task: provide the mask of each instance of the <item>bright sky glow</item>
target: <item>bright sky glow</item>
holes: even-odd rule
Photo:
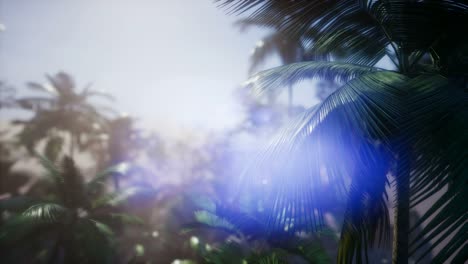
[[[114,0],[82,0],[78,1],[48,0],[0,0],[0,22],[7,30],[0,33],[0,79],[24,91],[26,81],[45,82],[44,73],[54,74],[61,70],[70,73],[81,89],[89,82],[93,82],[93,88],[108,91],[117,98],[116,109],[139,118],[140,124],[163,132],[176,133],[182,128],[196,130],[218,130],[234,125],[239,119],[239,107],[232,94],[234,89],[247,78],[247,73],[250,51],[264,34],[254,30],[243,33],[233,27],[236,17],[227,15],[209,0],[196,1],[180,0],[165,1],[159,0],[140,0],[136,1]]]

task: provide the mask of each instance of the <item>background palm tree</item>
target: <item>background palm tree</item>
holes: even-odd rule
[[[243,31],[253,26],[273,29],[273,32],[266,37],[258,41],[252,52],[251,59],[251,65],[249,71],[250,75],[254,74],[258,68],[267,58],[275,53],[279,55],[282,65],[292,64],[291,63],[316,60],[321,60],[333,58],[341,58],[345,56],[344,47],[336,48],[333,52],[327,51],[323,52],[319,52],[310,47],[317,35],[317,30],[312,27],[301,34],[292,34],[283,30],[283,24],[287,22],[287,16],[278,20],[272,20],[270,16],[272,10],[276,10],[276,12],[280,12],[281,8],[286,8],[280,2],[272,3],[271,10],[267,13],[259,13],[254,16],[238,20],[236,24]],[[320,80],[315,87],[317,97],[322,101],[330,94],[339,87],[335,80]],[[292,114],[293,96],[293,85],[288,85],[288,101],[289,113]],[[271,102],[275,94],[271,94],[268,98]]]
[[[467,195],[466,188],[458,187],[467,183],[466,162],[461,157],[466,146],[467,111],[462,109],[467,96],[462,92],[467,86],[468,46],[467,29],[457,27],[468,22],[468,3],[464,1],[398,1],[357,1],[343,0],[321,1],[284,1],[220,0],[221,4],[233,12],[252,11],[250,17],[267,17],[270,23],[278,23],[285,34],[300,35],[313,31],[314,37],[306,49],[313,54],[329,54],[323,57],[333,62],[310,62],[296,63],[261,72],[248,81],[258,93],[279,89],[309,77],[341,81],[344,85],[318,106],[307,111],[273,143],[266,155],[280,160],[275,167],[279,172],[268,176],[271,183],[282,188],[259,186],[267,200],[279,202],[268,204],[273,219],[270,228],[274,229],[299,226],[311,222],[320,223],[321,214],[320,197],[314,196],[321,168],[325,168],[330,182],[335,183],[336,189],[348,190],[348,207],[343,225],[338,259],[339,263],[366,262],[367,247],[386,241],[390,227],[386,200],[389,175],[393,175],[394,181],[395,208],[393,254],[393,263],[407,263],[410,255],[417,249],[432,240],[439,251],[432,261],[438,263],[452,257],[454,262],[461,262],[468,257],[468,251],[464,245],[468,205],[461,199]],[[410,209],[430,198],[435,200],[414,227],[409,227]],[[385,56],[392,60],[398,70],[394,71],[371,67]],[[303,165],[301,174],[293,174],[288,164],[296,162]],[[409,234],[425,221],[427,225],[409,242]],[[263,179],[258,177],[245,186],[254,186]],[[421,64],[423,57],[431,57],[431,64]],[[286,175],[295,177],[294,181],[285,182]],[[350,177],[350,184],[343,180],[344,175]],[[347,158],[337,163],[336,156]],[[443,187],[448,190],[434,196]],[[296,208],[316,208],[304,211]]]
[[[250,18],[238,20],[236,23],[241,29],[243,31],[252,26],[272,28],[274,32],[258,41],[252,52],[251,59],[251,65],[249,71],[249,75],[253,74],[264,61],[270,56],[276,53],[278,54],[283,65],[306,60],[304,59],[304,48],[300,39],[291,36],[280,30],[280,23],[273,24],[269,22],[267,18],[263,17],[256,17],[256,19]],[[288,110],[291,114],[293,102],[293,86],[288,86]],[[272,95],[268,98],[271,104],[275,95]]]
[[[91,90],[89,85],[80,92],[76,91],[75,84],[70,75],[61,72],[52,77],[47,74],[48,84],[41,84],[32,82],[28,83],[28,87],[32,90],[40,92],[42,96],[30,96],[17,99],[16,102],[21,108],[34,111],[34,115],[30,120],[24,121],[15,121],[23,125],[22,130],[19,135],[20,141],[30,150],[34,149],[37,142],[50,136],[63,137],[59,132],[64,132],[68,133],[69,154],[73,155],[76,145],[82,145],[83,135],[99,134],[99,127],[104,127],[106,120],[103,111],[111,109],[107,108],[94,106],[90,101],[91,97],[99,96],[108,99],[112,99],[112,97],[101,92]]]

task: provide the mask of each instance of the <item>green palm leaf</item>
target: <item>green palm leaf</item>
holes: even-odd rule
[[[47,223],[57,223],[64,220],[69,213],[68,209],[62,206],[57,204],[47,203],[41,203],[43,204],[38,204],[31,207],[22,213],[22,217],[28,218],[35,221]]]
[[[108,178],[111,177],[116,174],[120,176],[126,175],[131,168],[130,164],[126,162],[123,162],[116,165],[110,167],[96,174],[96,176],[90,181],[86,184],[86,188],[89,190],[93,190],[97,187],[105,183]]]
[[[314,78],[332,80],[339,82],[346,82],[356,77],[373,72],[381,71],[381,69],[376,68],[345,63],[327,62],[300,62],[286,65],[263,71],[253,76],[244,84],[252,86],[254,92],[261,95],[267,91],[274,91],[278,92],[279,89],[296,83],[306,79],[310,79]]]
[[[37,201],[37,200],[27,196],[17,196],[6,199],[0,199],[0,212],[6,211],[13,212],[22,212],[27,209],[36,204],[41,203]]]
[[[385,151],[377,147],[367,146],[366,155],[370,155],[366,166],[358,166],[355,173],[354,173],[348,196],[348,204],[345,212],[338,255],[338,263],[352,263],[354,258],[355,263],[364,263],[369,263],[368,256],[368,248],[375,246],[389,246],[390,232],[391,228],[387,204],[388,197],[386,190],[388,183],[387,175],[390,170],[391,161],[393,160],[390,153],[385,153]]]
[[[293,39],[300,39],[307,36],[309,30],[313,29],[313,38],[308,40],[309,45],[305,45],[306,53],[310,56],[317,54],[332,54],[331,58],[372,66],[385,55],[385,48],[391,46],[397,54],[400,68],[406,70],[407,66],[403,58],[405,53],[409,54],[413,53],[422,55],[430,52],[444,72],[460,72],[460,67],[452,67],[455,61],[460,62],[460,56],[465,57],[467,51],[462,43],[466,43],[466,28],[460,29],[456,25],[463,25],[468,23],[468,1],[438,0],[410,1],[401,0],[379,1],[353,0],[309,1],[305,0],[295,1],[281,1],[269,0],[265,1],[245,0],[219,0],[221,6],[226,8],[233,13],[242,13],[253,10],[247,18],[252,21],[260,21],[264,24],[278,27]],[[421,56],[412,56],[410,62],[413,67]],[[466,71],[468,63],[466,62],[456,64]],[[457,50],[452,49],[457,46]]]
[[[90,219],[78,219],[74,231],[74,236],[77,249],[76,250],[83,253],[79,256],[82,263],[113,263],[116,261],[112,258],[115,256],[115,244],[112,230],[106,224]]]
[[[134,187],[125,188],[115,192],[107,194],[94,201],[93,202],[93,208],[97,208],[103,206],[112,206],[114,207],[122,204],[133,198],[143,197],[146,198],[153,197],[157,194],[157,190],[151,187],[133,186]]]
[[[64,224],[70,216],[69,210],[57,204],[47,203],[40,203],[32,206],[20,215],[12,218],[0,228],[0,245],[5,244],[10,244],[17,241],[21,241],[25,237],[34,232],[40,229],[44,229],[51,226],[51,225]]]
[[[238,233],[240,231],[228,220],[223,218],[213,213],[206,211],[195,211],[195,218],[198,223],[211,228],[218,228],[230,232],[234,233]]]
[[[321,215],[324,208],[320,207],[321,197],[316,195],[323,184],[323,179],[319,176],[321,165],[327,169],[327,176],[337,192],[343,189],[346,185],[343,179],[344,174],[350,176],[351,165],[369,167],[380,159],[372,156],[375,148],[372,140],[380,140],[383,149],[388,149],[392,134],[398,125],[400,110],[402,106],[402,98],[406,93],[404,89],[407,78],[399,74],[391,72],[374,72],[357,78],[346,84],[324,101],[321,105],[306,112],[294,122],[270,144],[261,157],[251,169],[254,173],[247,171],[241,188],[245,188],[247,193],[255,193],[259,191],[266,201],[271,201],[266,204],[271,213],[269,228],[282,230],[285,226],[294,226],[289,232],[305,227],[311,231],[322,224]],[[294,181],[287,181],[286,175],[295,175]],[[270,169],[261,173],[255,173],[264,166]],[[341,157],[342,162],[337,162],[335,157]],[[312,208],[317,208],[318,212],[311,212]],[[386,179],[385,174],[378,177]]]
[[[410,141],[414,143],[412,165],[413,174],[411,178],[411,203],[413,207],[428,199],[433,199],[433,204],[424,214],[419,221],[413,228],[413,232],[424,223],[422,230],[415,237],[413,243],[413,253],[424,245],[432,242],[432,246],[428,250],[433,249],[446,242],[446,248],[436,255],[434,261],[447,258],[462,246],[453,246],[460,243],[456,235],[466,226],[465,220],[468,213],[468,205],[464,202],[467,198],[467,194],[463,184],[468,182],[467,164],[464,158],[464,148],[468,143],[466,136],[468,129],[466,122],[468,115],[465,105],[467,97],[463,90],[463,86],[456,82],[438,75],[429,77],[422,77],[416,78],[411,82],[419,84],[412,97],[411,110],[411,124],[405,126],[412,130]],[[458,253],[459,257],[467,252],[462,250]],[[447,188],[445,193],[440,194],[440,189]],[[430,108],[429,105],[438,105],[437,109]],[[420,257],[424,257],[426,250]]]
[[[47,93],[51,95],[56,95],[57,93],[57,92],[53,86],[44,85],[36,82],[28,82],[27,85],[29,89],[36,91],[43,92]]]
[[[243,258],[245,250],[243,248],[240,244],[232,241],[232,242],[225,243],[220,246],[214,250],[210,252],[204,256],[206,263],[213,264],[241,264],[245,261]]]
[[[262,64],[263,64],[268,57],[276,52],[285,52],[292,53],[295,49],[289,45],[285,45],[288,40],[283,36],[279,33],[274,33],[259,41],[253,51],[251,58],[251,64],[249,70],[250,74],[254,73],[257,68]],[[286,56],[281,56],[281,58],[287,57],[287,54],[281,54]]]

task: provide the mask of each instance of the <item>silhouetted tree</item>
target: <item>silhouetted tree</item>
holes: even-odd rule
[[[21,108],[34,111],[34,116],[29,120],[15,122],[24,125],[19,135],[20,142],[24,144],[29,150],[33,150],[37,142],[43,139],[47,139],[51,136],[55,137],[64,137],[60,132],[64,132],[68,133],[69,154],[72,156],[77,145],[81,145],[84,136],[99,133],[98,128],[103,126],[106,120],[103,114],[103,110],[111,110],[108,108],[94,106],[89,100],[93,97],[98,96],[109,99],[113,98],[108,95],[101,92],[91,90],[89,85],[80,92],[76,91],[74,80],[67,74],[62,72],[52,76],[47,75],[48,84],[41,84],[32,82],[28,83],[28,87],[33,90],[40,92],[42,96],[30,96],[17,99],[16,102]]]

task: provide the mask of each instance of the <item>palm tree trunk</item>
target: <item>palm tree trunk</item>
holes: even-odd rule
[[[292,85],[289,85],[288,88],[288,112],[289,116],[292,116],[292,112],[293,98],[293,90]]]
[[[407,264],[409,256],[409,231],[410,227],[409,224],[410,216],[409,206],[410,176],[410,172],[409,159],[401,157],[410,154],[407,152],[399,152],[404,155],[400,155],[396,178],[396,201],[394,221],[393,257],[392,255],[393,264]]]
[[[403,133],[396,142],[399,144],[398,151],[398,160],[397,169],[395,177],[396,187],[396,198],[394,221],[393,252],[392,259],[393,264],[407,264],[409,257],[409,224],[410,216],[409,212],[410,188],[410,150],[405,146]],[[409,70],[409,55],[402,50],[400,50],[400,72],[408,76]]]
[[[49,259],[47,263],[61,263],[60,256],[60,249],[61,235],[59,234],[56,241],[55,242],[51,252],[50,251]]]
[[[70,154],[69,154],[72,159],[73,159],[75,146],[75,139],[73,134],[71,132],[70,135]]]

